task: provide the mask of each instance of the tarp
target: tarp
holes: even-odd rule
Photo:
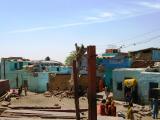
[[[132,87],[136,86],[137,82],[135,79],[125,79],[124,81],[124,85],[127,87]]]

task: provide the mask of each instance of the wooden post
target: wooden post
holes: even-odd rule
[[[76,62],[74,59],[73,64],[73,72],[74,86],[74,92],[75,100],[76,114],[76,120],[80,120],[80,114],[79,107],[79,103],[78,90],[78,78],[77,73],[78,73],[77,69]]]
[[[97,110],[96,95],[96,53],[95,46],[89,46],[87,47],[88,61],[88,101],[89,105],[88,108],[89,106],[88,110],[89,114],[88,112],[88,120],[97,120]]]

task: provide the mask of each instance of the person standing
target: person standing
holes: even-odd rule
[[[130,101],[127,113],[127,119],[132,120],[134,120],[133,109],[133,105]]]
[[[158,115],[158,100],[155,96],[155,98],[153,98],[152,102],[152,106],[151,106],[153,114],[152,112],[152,115],[153,119],[157,119]]]
[[[126,98],[126,103],[130,103],[131,101],[131,92],[129,91],[127,91],[125,97],[126,97],[125,100]]]
[[[105,87],[105,92],[106,98],[107,100],[110,94],[110,91],[108,87]]]

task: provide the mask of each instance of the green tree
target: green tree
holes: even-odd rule
[[[72,66],[73,60],[77,59],[76,58],[76,51],[72,51],[72,53],[71,51],[68,57],[66,57],[65,64],[65,65],[70,66]]]

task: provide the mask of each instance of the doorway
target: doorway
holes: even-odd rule
[[[24,87],[27,87],[28,89],[28,80],[24,80]]]
[[[149,85],[149,99],[154,98],[158,96],[158,93],[152,89],[154,88],[158,88],[158,83],[154,82],[150,82]]]

